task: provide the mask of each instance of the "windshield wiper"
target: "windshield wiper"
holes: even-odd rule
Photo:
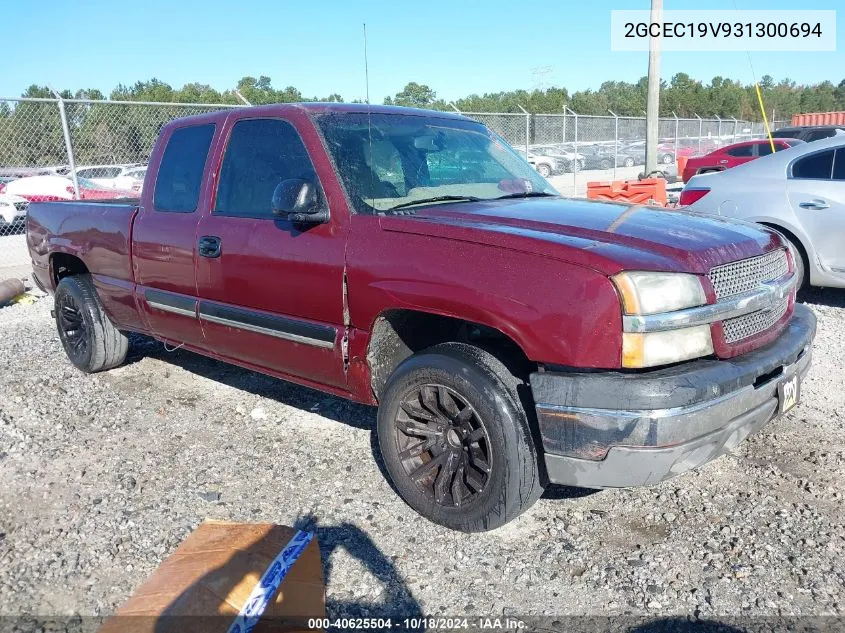
[[[523,192],[521,193],[512,193],[501,196],[494,198],[496,200],[517,198],[540,197],[557,197],[557,194],[555,194],[544,192]]]
[[[389,208],[386,210],[388,211],[429,203],[445,201],[474,202],[479,201],[483,199],[474,196],[454,195],[442,195],[433,197],[419,199],[399,204]]]

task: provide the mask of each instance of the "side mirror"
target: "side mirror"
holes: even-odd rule
[[[286,179],[277,185],[272,195],[272,210],[275,215],[284,216],[294,222],[307,223],[322,223],[328,221],[328,209],[321,208],[315,182],[303,179],[296,178],[294,179]]]

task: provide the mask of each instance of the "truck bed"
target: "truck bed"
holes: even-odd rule
[[[89,270],[96,271],[98,277],[107,278],[107,282],[118,282],[131,283],[133,279],[130,252],[132,222],[138,210],[137,200],[122,202],[96,200],[88,201],[35,202],[28,207],[28,226],[27,235],[35,274],[39,283],[45,287],[54,288],[54,280],[51,275],[50,257],[64,253],[81,259]]]

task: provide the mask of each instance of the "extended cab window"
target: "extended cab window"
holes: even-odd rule
[[[289,122],[276,119],[250,119],[237,122],[233,127],[221,168],[214,211],[217,214],[256,218],[273,218],[272,207],[272,197],[275,189],[283,180],[297,178],[317,181],[316,173],[306,149],[296,130]]]
[[[154,195],[154,209],[158,211],[188,213],[196,211],[206,161],[214,131],[214,123],[180,128],[172,133],[165,149],[156,179]]]
[[[811,154],[796,161],[792,167],[792,177],[803,179],[830,179],[833,165],[834,150],[829,150]]]

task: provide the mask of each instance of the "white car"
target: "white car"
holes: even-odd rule
[[[529,149],[527,156],[524,148],[514,148],[543,178],[566,171],[566,162],[562,157],[548,155],[533,149]]]
[[[119,176],[114,179],[114,186],[116,189],[129,190],[140,192],[142,189],[147,170],[147,166],[128,168]]]
[[[4,230],[13,227],[23,225],[26,219],[26,214],[29,201],[21,197],[7,193],[2,193],[0,196],[0,235],[4,234]]]
[[[586,164],[586,156],[579,152],[579,154],[561,147],[551,145],[549,146],[539,146],[531,149],[531,151],[541,155],[551,156],[563,161],[564,171],[577,171],[583,169]]]
[[[143,169],[145,174],[146,169],[146,165],[136,163],[123,165],[90,165],[77,167],[77,177],[85,179],[107,188],[124,189],[131,189],[134,182],[139,179],[134,177],[138,169]],[[143,180],[143,174],[140,179]]]
[[[806,144],[800,144],[724,171],[693,176],[682,191],[679,203],[697,211],[757,222],[778,230],[791,242],[801,257],[796,257],[796,268],[807,285],[845,288],[845,166],[845,133],[836,136]]]

